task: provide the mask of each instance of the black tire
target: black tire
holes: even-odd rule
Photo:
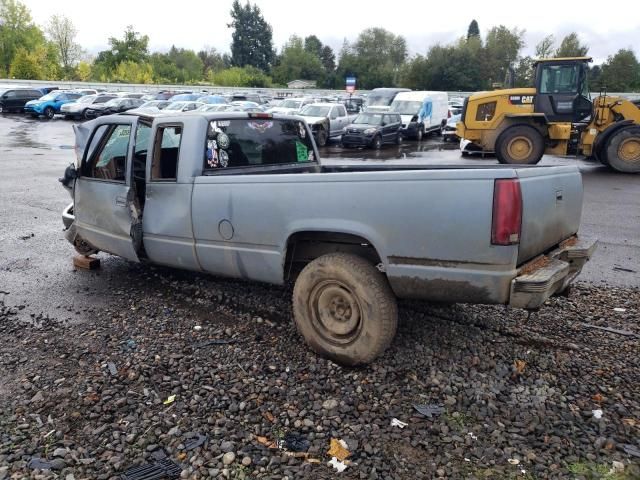
[[[398,315],[396,299],[386,278],[375,266],[359,256],[342,253],[333,253],[319,257],[307,265],[299,275],[294,287],[293,300],[294,319],[299,333],[303,336],[306,342],[315,352],[340,364],[350,366],[366,364],[372,361],[389,347],[395,335]]]
[[[398,132],[395,143],[398,145],[401,145],[403,141],[403,136],[401,132]]]
[[[89,120],[91,118],[88,114],[88,109],[84,109],[81,115],[81,118],[85,120]]]
[[[376,135],[372,141],[371,146],[372,149],[379,150],[382,146],[382,139],[380,135]]]
[[[526,164],[533,165],[539,162],[544,152],[544,139],[541,133],[533,127],[526,125],[516,125],[508,128],[501,133],[496,141],[495,148],[496,157],[501,164]]]
[[[604,159],[603,162],[616,171],[624,173],[640,173],[640,126],[630,126],[621,129],[612,134],[607,140],[605,146],[602,151]]]
[[[319,147],[323,147],[326,145],[328,137],[326,130],[323,128],[318,131],[317,136],[317,144]]]
[[[1,105],[0,106],[0,114],[4,113],[5,111],[4,107]]]
[[[422,125],[421,127],[420,125],[416,133],[416,139],[418,142],[422,141],[424,133]]]
[[[46,107],[43,112],[43,113],[45,117],[46,118],[50,120],[54,118],[55,114],[55,112],[53,108],[51,107]]]

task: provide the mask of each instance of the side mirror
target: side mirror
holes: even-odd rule
[[[79,176],[74,164],[70,164],[70,165],[66,167],[63,177],[59,178],[58,180],[63,186],[67,188],[71,188],[73,181]]]

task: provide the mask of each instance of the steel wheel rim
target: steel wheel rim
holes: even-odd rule
[[[508,142],[507,147],[507,151],[510,158],[517,162],[524,162],[529,158],[533,151],[533,142],[528,138],[524,136],[516,136]]]
[[[640,138],[628,138],[622,141],[618,149],[618,154],[619,158],[625,162],[630,163],[640,163]]]
[[[324,280],[315,285],[310,294],[309,307],[312,325],[317,334],[327,342],[343,346],[352,343],[358,336],[362,328],[363,322],[362,314],[363,310],[357,297],[348,286],[338,280]]]

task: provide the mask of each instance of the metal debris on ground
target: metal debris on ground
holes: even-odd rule
[[[417,412],[426,417],[430,418],[441,415],[445,410],[443,404],[419,404],[417,405],[413,405],[413,407]]]
[[[188,439],[184,443],[184,450],[189,451],[199,447],[205,443],[208,439],[207,435],[198,434]]]
[[[391,422],[391,426],[394,427],[398,427],[402,429],[408,425],[408,423],[403,422],[396,418],[392,418]]]
[[[293,452],[306,452],[309,448],[311,444],[310,441],[305,438],[301,435],[289,432],[284,437],[284,444],[287,449]]]
[[[45,460],[40,458],[34,457],[35,458],[31,458],[27,464],[27,467],[31,469],[50,470],[52,466],[51,462]]]
[[[202,326],[198,325],[196,325],[192,328],[196,331],[198,331],[202,330]]]
[[[630,444],[624,444],[623,446],[623,450],[628,454],[635,457],[639,457],[640,459],[640,448],[634,445]]]
[[[621,313],[626,312],[626,308],[616,307],[613,309],[616,313],[617,312]]]
[[[615,266],[614,265],[613,270],[618,271],[620,271],[630,273],[637,273],[636,271],[631,269]]]
[[[109,371],[112,376],[116,376],[117,374],[117,370],[116,365],[112,362],[108,362],[107,365]]]
[[[178,479],[182,471],[182,467],[181,467],[170,459],[165,459],[149,464],[138,465],[129,469],[121,476],[121,480],[165,480]]]
[[[597,329],[599,330],[608,332],[625,336],[629,336],[640,337],[640,334],[628,330],[614,329],[616,328],[598,326],[598,325],[583,323],[582,325],[587,328]]]
[[[335,438],[330,438],[330,447],[327,453],[329,457],[333,457],[337,459],[342,462],[352,454],[347,448],[347,444],[343,440],[339,440]]]
[[[596,419],[601,419],[603,415],[603,410],[599,409],[594,409],[596,410],[592,410],[593,417]]]
[[[236,339],[230,339],[232,338],[228,339],[214,339],[199,343],[194,345],[193,348],[196,349],[212,345],[224,345],[236,343],[240,343],[240,341]]]
[[[172,404],[175,400],[176,399],[176,395],[172,395],[167,398],[167,399],[163,401],[163,404],[166,405]]]
[[[347,467],[347,465],[341,461],[339,461],[336,457],[332,457],[332,459],[328,462],[330,466],[331,466],[339,473],[343,472]]]
[[[507,461],[512,465],[518,465],[520,462],[520,460],[516,458],[511,458]]]

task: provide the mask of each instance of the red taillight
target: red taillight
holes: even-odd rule
[[[449,108],[448,113],[448,118],[451,118],[452,114],[451,115],[451,111]]]
[[[522,213],[522,198],[520,184],[518,179],[500,179],[495,180],[494,189],[492,233],[491,243],[495,245],[507,245],[518,244],[520,240]]]
[[[273,118],[273,115],[269,113],[255,112],[253,112],[248,114],[249,118],[256,118],[265,119],[269,119]]]

